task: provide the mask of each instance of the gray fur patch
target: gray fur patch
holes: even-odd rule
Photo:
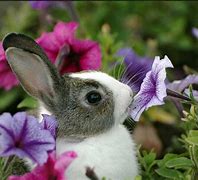
[[[64,76],[66,88],[62,88],[61,96],[57,103],[55,108],[50,108],[57,118],[59,126],[58,127],[58,137],[77,138],[84,138],[98,134],[102,133],[107,130],[111,128],[114,124],[114,120],[113,116],[114,108],[113,95],[111,91],[96,81],[77,78],[73,78],[66,76]],[[93,89],[103,91],[103,99],[99,105],[93,106],[87,106],[83,105],[84,101],[81,97]]]

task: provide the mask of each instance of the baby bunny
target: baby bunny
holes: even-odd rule
[[[5,37],[3,44],[8,62],[19,80],[22,86],[31,96],[35,97],[40,101],[42,105],[40,113],[47,112],[56,116],[58,123],[57,141],[56,150],[58,154],[62,153],[69,150],[73,150],[77,153],[78,157],[74,160],[65,173],[65,176],[70,180],[88,180],[85,174],[87,167],[93,168],[99,178],[105,177],[112,180],[133,180],[138,173],[138,167],[135,146],[131,137],[127,130],[122,124],[128,115],[128,111],[133,99],[133,94],[131,90],[127,85],[123,84],[106,74],[101,72],[91,71],[85,71],[77,73],[72,73],[61,76],[40,47],[35,41],[25,35],[12,33]]]

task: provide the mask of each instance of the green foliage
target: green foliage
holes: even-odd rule
[[[38,22],[38,13],[37,15],[36,11],[32,11],[30,5],[27,3],[21,3],[20,6],[18,4],[17,9],[13,6],[9,7],[3,17],[4,17],[4,20],[0,29],[0,36],[2,39],[5,35],[6,34],[12,32],[16,32],[25,33],[34,37],[37,37],[35,36],[38,30],[39,29],[34,29],[39,25]]]
[[[1,180],[7,180],[7,178],[11,175],[21,175],[29,171],[29,170],[22,160],[16,157],[11,156],[8,158],[0,158],[0,174]]]
[[[13,89],[9,91],[2,91],[1,89],[0,94],[1,98],[0,105],[0,111],[2,111],[9,107],[11,104],[12,103],[14,102],[19,94],[19,92],[17,88],[16,88],[14,89]]]
[[[122,43],[117,40],[117,36],[116,34],[112,34],[109,32],[110,30],[108,25],[107,24],[103,26],[102,30],[98,35],[98,40],[101,46],[102,56],[103,56],[102,61],[102,71],[106,72],[110,74],[111,74],[115,67],[115,62],[117,63],[123,58],[120,58],[116,57],[116,52],[122,47]]]
[[[29,96],[27,97],[23,100],[23,101],[18,104],[17,108],[24,108],[33,109],[38,107],[38,103],[37,100],[36,100],[33,98]]]
[[[180,140],[185,148],[185,152],[181,154],[171,154],[169,153],[165,155],[162,159],[157,160],[154,152],[149,152],[143,151],[141,154],[140,150],[138,155],[140,163],[142,167],[142,179],[149,180],[167,179],[180,180],[188,180],[195,179],[198,175],[198,105],[192,94],[192,88],[190,88],[191,94],[190,93],[191,103],[191,107],[189,112],[184,112],[185,116],[186,117],[182,119],[182,126],[184,130],[185,133],[182,135]]]

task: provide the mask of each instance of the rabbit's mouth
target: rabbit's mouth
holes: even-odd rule
[[[130,114],[132,105],[134,100],[132,97],[131,101],[126,109],[127,113]]]
[[[129,106],[128,104],[128,106],[124,112],[121,117],[122,117],[123,120],[127,119],[130,115],[131,109],[131,104],[132,104],[131,102]]]

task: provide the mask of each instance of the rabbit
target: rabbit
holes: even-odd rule
[[[65,74],[61,76],[56,68],[50,61],[42,49],[34,40],[27,36],[22,34],[11,33],[6,36],[3,41],[3,47],[6,53],[6,57],[11,68],[17,77],[25,91],[30,95],[38,99],[41,103],[40,113],[54,114],[58,122],[58,129],[56,143],[56,150],[57,154],[72,150],[76,152],[78,157],[74,160],[65,172],[65,176],[70,180],[86,180],[89,178],[85,175],[87,167],[92,168],[100,180],[104,177],[113,180],[133,180],[139,172],[139,168],[137,160],[135,144],[130,134],[122,124],[128,116],[128,112],[133,99],[133,93],[130,87],[118,81],[112,77],[102,72],[96,71],[85,71]]]

